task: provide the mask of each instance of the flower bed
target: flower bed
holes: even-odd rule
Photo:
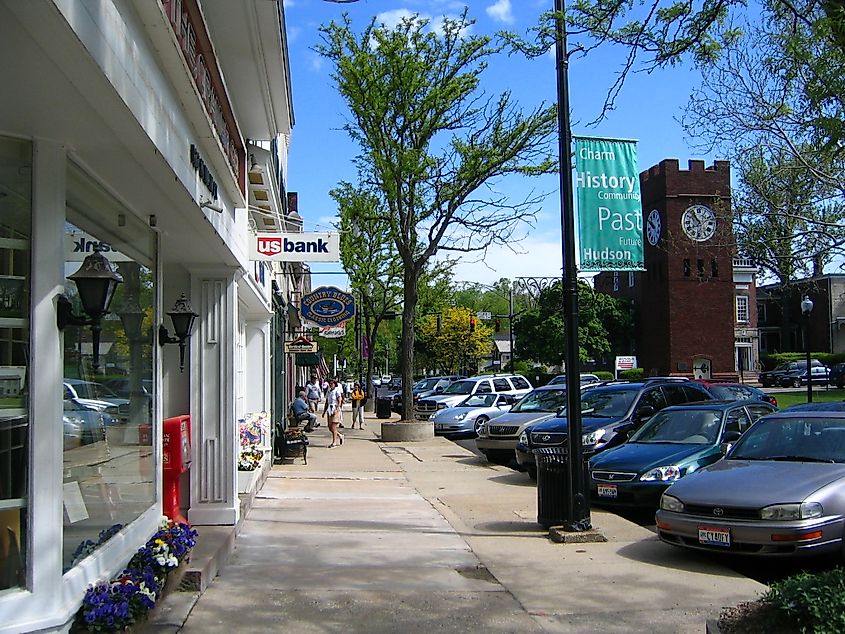
[[[174,522],[163,516],[159,529],[133,557],[120,575],[109,581],[101,581],[88,588],[77,616],[76,628],[85,631],[114,632],[122,630],[145,617],[160,598],[167,576],[189,557],[191,550],[196,543],[197,532],[186,524]]]

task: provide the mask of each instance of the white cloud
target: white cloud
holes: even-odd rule
[[[377,14],[376,18],[376,22],[381,24],[389,30],[393,30],[405,19],[413,17],[415,14],[406,9],[396,9]],[[426,19],[426,16],[420,15],[420,19]]]
[[[320,72],[322,70],[324,62],[323,58],[319,55],[313,54],[309,61],[309,65],[312,71],[316,72]]]
[[[506,23],[513,23],[514,19],[513,13],[512,13],[510,0],[498,0],[493,4],[487,7],[486,8],[486,13],[494,20]]]

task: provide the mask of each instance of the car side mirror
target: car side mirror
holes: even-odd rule
[[[434,393],[438,393],[442,392],[444,388],[441,386],[437,386],[439,387],[435,387],[434,392]]]
[[[726,455],[732,448],[734,443],[730,442],[722,442],[719,447],[720,452],[722,455]]]
[[[722,443],[733,443],[740,438],[741,434],[740,432],[734,430],[724,431],[722,438]]]

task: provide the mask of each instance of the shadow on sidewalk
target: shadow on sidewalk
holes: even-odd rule
[[[536,484],[525,472],[515,472],[491,477],[489,479],[498,483],[514,486],[535,488]]]

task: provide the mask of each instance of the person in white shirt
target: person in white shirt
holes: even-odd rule
[[[332,435],[332,441],[328,448],[332,448],[343,444],[344,437],[338,430],[342,419],[343,391],[335,378],[329,379],[329,390],[326,396],[326,403],[324,413],[327,419],[328,428]]]

